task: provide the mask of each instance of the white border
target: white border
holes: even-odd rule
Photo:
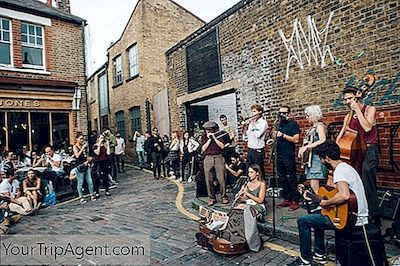
[[[28,21],[34,23],[46,26],[51,26],[52,24],[51,19],[34,15],[13,10],[7,9],[0,7],[0,16],[3,16],[20,20],[24,21]]]

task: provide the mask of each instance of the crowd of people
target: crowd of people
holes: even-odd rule
[[[10,224],[17,221],[23,216],[29,215],[36,212],[41,206],[54,204],[55,198],[65,180],[70,180],[69,184],[78,194],[80,203],[87,203],[84,193],[94,202],[100,195],[100,187],[104,188],[106,196],[111,196],[109,187],[117,185],[117,173],[124,173],[125,155],[125,142],[118,132],[115,136],[108,127],[100,135],[93,131],[86,142],[82,133],[77,132],[74,145],[65,150],[55,150],[53,146],[47,145],[40,151],[35,145],[33,151],[29,151],[25,145],[15,155],[13,151],[4,151],[4,158],[1,162],[0,173],[2,180],[0,184],[0,233],[4,233]],[[53,200],[45,200],[53,198]]]

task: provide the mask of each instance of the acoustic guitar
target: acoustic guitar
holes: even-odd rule
[[[349,226],[354,225],[356,221],[356,216],[352,214],[357,212],[357,200],[354,192],[350,190],[350,196],[349,200],[341,204],[337,205],[331,205],[323,207],[321,211],[321,214],[328,217],[337,230],[341,230]],[[312,200],[312,202],[319,203],[323,200],[327,200],[333,197],[339,191],[335,188],[331,187],[320,187],[317,195],[310,191],[306,190],[306,196]]]

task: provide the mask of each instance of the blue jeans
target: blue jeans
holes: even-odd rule
[[[88,183],[88,187],[90,195],[93,195],[93,191],[94,191],[93,187],[93,183],[91,175],[91,169],[90,167],[84,172],[79,172],[78,169],[75,170],[77,179],[77,188],[79,196],[79,197],[83,197],[83,193],[82,188],[84,180],[85,178],[87,185]]]
[[[144,151],[137,151],[137,153],[139,164],[140,167],[144,167],[145,162]]]
[[[311,228],[315,229],[314,230],[314,251],[321,255],[325,255],[324,231],[327,230],[334,230],[335,228],[329,219],[329,218],[319,213],[312,213],[314,214],[309,214],[299,217],[297,220],[300,242],[300,250],[302,258],[312,262],[312,254],[311,247],[312,243],[311,236]]]

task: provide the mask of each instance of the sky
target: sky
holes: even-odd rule
[[[138,0],[70,0],[71,8],[71,13],[80,17],[86,20],[88,24],[86,37],[88,58],[87,67],[88,76],[100,67],[106,61],[106,53],[107,49],[111,43],[117,41],[121,35]],[[238,0],[174,0],[179,4],[206,22],[210,21],[240,1]],[[45,0],[40,1],[47,2]]]

